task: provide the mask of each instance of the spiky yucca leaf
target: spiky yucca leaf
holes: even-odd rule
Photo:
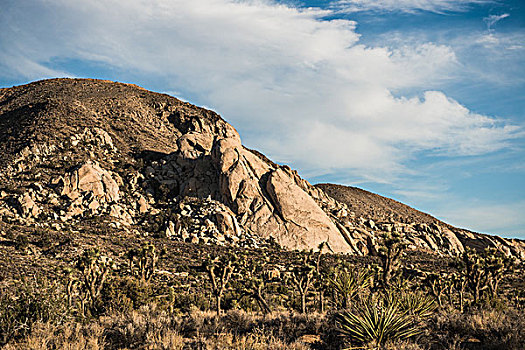
[[[437,305],[432,297],[428,295],[422,293],[416,292],[405,292],[400,295],[398,302],[398,307],[400,311],[415,315],[421,318],[426,318],[432,315],[435,310],[437,309]]]
[[[383,304],[376,301],[367,301],[362,305],[357,313],[343,312],[335,316],[339,326],[338,330],[341,335],[346,336],[353,340],[364,343],[373,342],[377,344],[383,344],[389,340],[404,339],[420,334],[419,326],[413,322],[411,316],[406,313],[401,312],[394,304]]]
[[[386,305],[394,305],[401,312],[417,316],[421,318],[426,318],[432,315],[432,313],[436,310],[437,306],[433,298],[430,296],[420,292],[400,291],[396,291],[388,290],[383,297],[383,303]]]

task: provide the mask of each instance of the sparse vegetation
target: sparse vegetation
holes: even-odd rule
[[[267,248],[256,250],[175,243],[163,238],[130,242],[134,248],[123,246],[117,255],[108,249],[86,249],[59,270],[49,271],[49,276],[5,284],[0,299],[0,339],[6,349],[80,348],[99,349],[147,348],[154,349],[339,349],[347,348],[388,349],[521,349],[525,346],[523,300],[515,290],[520,282],[523,265],[512,264],[515,270],[501,269],[503,255],[493,250],[481,252],[468,251],[466,256],[450,259],[437,270],[433,264],[425,266],[426,257],[419,258],[408,251],[397,262],[398,268],[386,286],[383,282],[382,258],[359,257],[322,253],[282,251]],[[468,278],[467,271],[479,270],[484,282],[493,287],[480,288],[476,297],[476,278]],[[158,251],[167,244],[166,259],[158,259]],[[320,293],[323,294],[325,312],[320,312]],[[418,270],[420,277],[414,277],[407,266]],[[36,246],[38,239],[29,239],[27,244]]]

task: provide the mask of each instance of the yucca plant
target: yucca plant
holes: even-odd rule
[[[338,324],[338,332],[343,336],[364,344],[372,343],[378,346],[384,345],[388,341],[402,339],[406,339],[420,334],[419,326],[413,322],[413,316],[400,310],[395,303],[385,303],[381,301],[372,300],[368,300],[361,305],[356,314],[348,311],[339,313],[335,316]]]

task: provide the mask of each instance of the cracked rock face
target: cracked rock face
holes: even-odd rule
[[[54,79],[8,89],[0,89],[0,219],[31,226],[74,227],[86,219],[96,217],[112,225],[143,234],[154,234],[194,243],[262,246],[270,238],[289,249],[315,249],[324,241],[333,251],[364,255],[377,253],[378,236],[384,232],[398,232],[404,235],[412,248],[432,250],[440,254],[457,255],[467,247],[484,248],[492,245],[510,255],[525,258],[524,242],[479,234],[455,228],[397,202],[354,188],[333,185],[313,186],[288,167],[275,164],[259,153],[244,147],[236,130],[214,112],[193,106],[169,96],[150,92],[131,85],[84,79]]]

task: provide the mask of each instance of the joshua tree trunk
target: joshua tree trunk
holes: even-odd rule
[[[480,282],[481,281],[477,280],[475,285],[474,292],[474,303],[477,304],[480,298]]]
[[[255,298],[257,301],[261,309],[264,314],[267,314],[271,312],[271,310],[268,304],[259,291],[255,296]]]
[[[306,312],[306,293],[300,293],[301,299],[301,310],[304,315]]]
[[[391,260],[388,256],[385,261],[383,275],[383,280],[385,287],[389,285],[391,277],[391,273],[392,267]]]
[[[221,305],[221,300],[223,295],[227,288],[227,285],[232,275],[234,269],[233,262],[231,259],[225,261],[221,261],[217,258],[210,261],[205,261],[204,266],[207,272],[211,282],[212,286],[212,292],[216,299],[216,306],[217,316],[220,316],[222,312]]]
[[[222,296],[218,294],[215,295],[216,299],[216,310],[217,316],[220,316],[222,314],[221,303]]]

